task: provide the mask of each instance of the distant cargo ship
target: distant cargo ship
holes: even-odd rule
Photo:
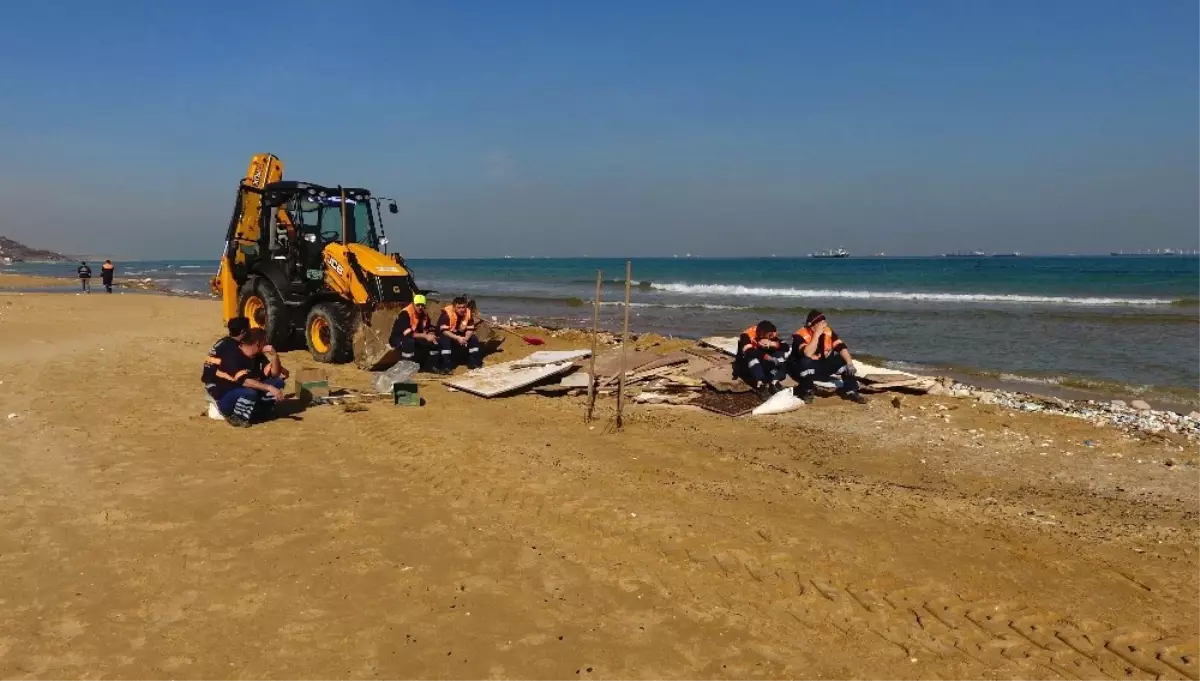
[[[835,259],[848,258],[851,254],[844,249],[840,248],[835,250],[830,250],[809,254],[809,258]]]
[[[971,258],[986,257],[986,253],[982,251],[958,251],[960,252],[944,253],[942,257],[967,258]]]
[[[1164,249],[1130,252],[1118,251],[1109,253],[1112,256],[1119,256],[1130,257],[1135,256],[1140,257],[1163,256],[1195,255],[1199,252],[1195,250],[1178,250],[1169,248]]]
[[[992,257],[997,257],[1001,258],[1010,257],[1017,257],[1021,256],[1021,252],[1013,252],[1009,253],[1000,253],[992,254]]]

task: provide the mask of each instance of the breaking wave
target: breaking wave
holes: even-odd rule
[[[1133,298],[1046,296],[1022,294],[991,294],[987,293],[967,294],[920,292],[823,289],[778,288],[720,284],[665,283],[652,285],[654,290],[689,295],[806,298],[921,301],[951,303],[989,303],[1109,306],[1116,305],[1172,305],[1175,300],[1156,298]]]

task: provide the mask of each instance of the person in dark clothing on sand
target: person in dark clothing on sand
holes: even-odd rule
[[[213,368],[214,382],[210,391],[221,414],[229,424],[238,427],[246,427],[270,418],[278,402],[283,401],[283,390],[288,373],[280,362],[278,355],[271,346],[266,343],[266,332],[262,329],[255,328],[248,330],[234,348],[225,348]],[[206,358],[206,371],[210,363]]]
[[[114,266],[111,260],[106,259],[102,267],[101,278],[107,293],[111,294],[112,290],[114,273]]]
[[[868,400],[860,394],[852,357],[846,345],[831,328],[823,314],[817,310],[812,310],[807,316],[805,325],[793,335],[792,351],[787,360],[787,372],[797,383],[794,394],[810,404],[814,398],[816,380],[826,380],[839,375],[842,382],[841,394],[844,398],[864,405]]]
[[[81,290],[86,293],[90,293],[90,280],[92,276],[92,271],[85,261],[81,261],[80,265],[77,269],[77,273],[81,283]]]
[[[209,368],[219,365],[219,361],[223,354],[236,347],[240,341],[250,329],[250,323],[248,318],[239,316],[230,319],[227,325],[228,334],[217,341],[211,348],[205,361],[205,367],[202,375],[202,379],[207,390],[213,382],[215,369]]]
[[[784,362],[788,346],[779,340],[776,326],[771,321],[763,320],[756,325],[748,328],[739,336],[737,352],[734,362],[734,376],[744,381],[757,391],[765,395],[777,392],[781,389],[781,382],[785,376]]]

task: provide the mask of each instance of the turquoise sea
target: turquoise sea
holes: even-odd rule
[[[632,329],[694,337],[733,334],[761,319],[769,319],[787,333],[799,326],[810,308],[822,309],[853,349],[903,366],[989,375],[1011,381],[1101,388],[1106,392],[1164,394],[1177,402],[1196,404],[1200,376],[1200,260],[1193,256],[1105,256],[1101,257],[853,258],[834,260],[803,258],[720,259],[650,258],[632,260]],[[410,260],[419,284],[445,296],[466,295],[476,299],[485,315],[569,326],[589,325],[597,270],[603,271],[602,325],[617,329],[625,266],[623,259],[542,259]],[[183,293],[207,292],[207,280],[215,269],[214,261],[148,261],[118,263],[119,276],[153,279],[164,288]],[[22,264],[0,267],[0,271],[70,275],[75,265]]]

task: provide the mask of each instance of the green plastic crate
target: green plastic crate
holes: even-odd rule
[[[415,383],[410,383],[402,382],[400,383],[394,383],[392,389],[393,398],[395,406],[420,406],[419,386]]]

